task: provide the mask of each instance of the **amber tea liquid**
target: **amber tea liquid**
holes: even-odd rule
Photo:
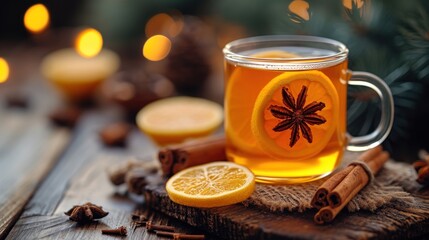
[[[346,105],[347,83],[347,58],[334,64],[321,62],[316,68],[309,68],[302,64],[294,69],[282,70],[269,64],[254,66],[250,64],[225,61],[225,124],[227,144],[227,156],[229,160],[245,166],[252,170],[259,182],[280,183],[295,183],[310,181],[326,176],[336,168],[340,161],[346,145]],[[334,86],[339,100],[338,113],[334,119],[330,119],[328,124],[333,124],[335,128],[334,133],[324,148],[314,156],[304,158],[287,157],[276,157],[269,153],[260,145],[252,132],[251,126],[252,112],[257,98],[263,88],[273,79],[286,71],[291,72],[302,72],[316,70],[323,72],[327,76]],[[328,50],[317,49],[300,47],[300,48],[289,47],[286,51],[308,59],[309,64],[318,61],[318,54],[329,55]],[[264,55],[264,52],[281,52],[286,50],[279,48],[261,49],[240,53],[244,55]],[[302,134],[298,141],[304,141]]]

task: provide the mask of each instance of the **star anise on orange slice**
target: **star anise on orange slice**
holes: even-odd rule
[[[297,97],[296,102],[293,95],[287,87],[282,87],[282,99],[284,106],[274,105],[269,105],[269,110],[274,117],[282,120],[271,130],[279,132],[291,129],[291,135],[289,145],[292,148],[300,138],[300,131],[305,139],[310,143],[312,143],[313,139],[312,131],[309,125],[319,125],[325,123],[326,119],[322,116],[318,115],[316,112],[321,110],[325,107],[325,103],[314,101],[307,105],[305,105],[308,87],[303,86]]]
[[[305,159],[316,155],[324,149],[330,142],[335,132],[341,132],[345,127],[341,122],[339,112],[341,106],[345,108],[344,104],[340,106],[339,95],[335,86],[329,77],[322,72],[317,70],[310,70],[308,71],[287,71],[270,80],[260,91],[258,96],[253,106],[251,125],[252,134],[263,151],[273,157],[279,159]],[[306,139],[299,139],[302,134]],[[340,86],[341,91],[344,86]]]

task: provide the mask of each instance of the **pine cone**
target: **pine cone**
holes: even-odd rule
[[[205,55],[206,49],[200,41],[200,39],[204,38],[202,28],[205,28],[204,24],[195,18],[186,17],[184,21],[184,26],[182,31],[179,35],[172,39],[172,47],[167,59],[167,68],[165,74],[173,83],[178,91],[185,94],[194,95],[198,93],[203,87],[211,72],[209,58]]]

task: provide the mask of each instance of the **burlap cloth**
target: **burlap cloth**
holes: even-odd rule
[[[412,203],[415,198],[408,192],[414,188],[420,187],[415,181],[416,177],[416,173],[410,164],[399,163],[389,160],[375,177],[374,181],[369,184],[353,198],[347,206],[348,211],[353,212],[360,210],[374,211],[386,204],[393,201],[400,201],[406,203]],[[277,185],[257,184],[254,193],[243,203],[247,206],[252,205],[262,207],[274,212],[295,211],[302,212],[308,209],[312,208],[311,203],[312,198],[317,189],[327,178],[305,184],[285,185]],[[347,152],[344,157],[342,167],[356,159],[359,154],[355,153]]]

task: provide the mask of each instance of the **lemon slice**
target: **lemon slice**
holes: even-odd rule
[[[255,187],[255,178],[252,172],[245,167],[231,162],[214,162],[189,168],[182,171],[176,174],[167,181],[166,188],[168,195],[172,201],[183,205],[195,207],[215,207],[224,206],[237,203],[245,200],[251,195]]]
[[[280,75],[271,80],[260,92],[255,104],[252,115],[251,124],[252,132],[264,151],[273,156],[279,158],[307,158],[315,155],[325,148],[332,136],[337,125],[339,110],[339,102],[337,92],[330,79],[323,73],[316,70],[311,71],[293,72],[287,72]]]
[[[136,121],[139,128],[157,143],[163,145],[182,142],[186,139],[200,137],[208,135],[212,133],[219,127],[223,120],[223,108],[218,104],[201,98],[183,97],[173,97],[156,101],[148,105],[139,111],[136,117]]]

